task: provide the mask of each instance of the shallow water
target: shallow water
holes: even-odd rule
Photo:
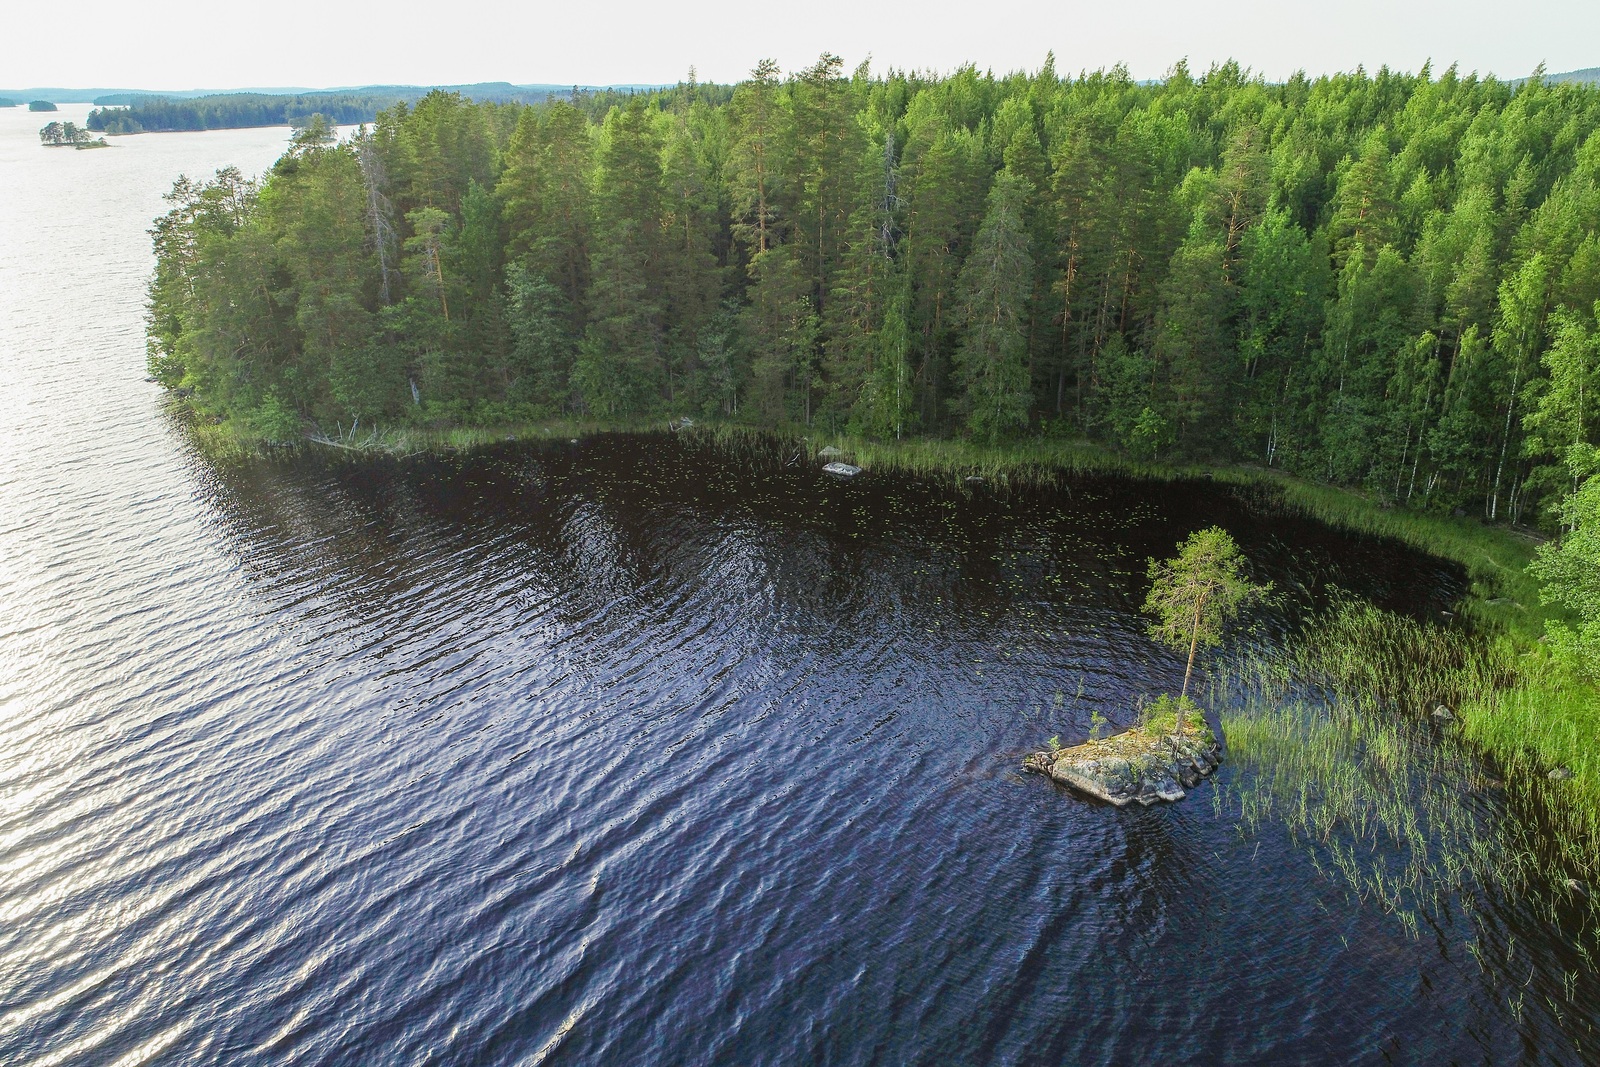
[[[0,359],[0,991],[0,1062],[11,1063],[1264,1063],[1575,1063],[1597,1007],[1586,991],[1564,999],[1565,1017],[1511,1010],[1503,976],[1531,968],[1529,1000],[1569,961],[1558,933],[1512,903],[1417,938],[1316,871],[1282,833],[1241,837],[1205,796],[1168,808],[1118,812],[1017,773],[1021,753],[1052,735],[1082,737],[1094,711],[1122,721],[1139,697],[1178,685],[1184,662],[1142,634],[1143,563],[1201,525],[1224,523],[1282,595],[1246,640],[1270,645],[1339,586],[1395,609],[1432,618],[1462,590],[1458,572],[1399,547],[1328,531],[1207,483],[1160,487],[1086,478],[1052,491],[975,492],[872,473],[845,485],[775,454],[732,459],[666,436],[505,445],[468,456],[355,463],[315,454],[216,469],[199,459],[142,368],[141,293],[150,264],[145,230],[176,173],[265,166],[283,146],[284,130],[141,136],[96,153],[37,149],[37,116],[0,110]],[[1485,972],[1462,947],[1485,931],[1510,962]]]

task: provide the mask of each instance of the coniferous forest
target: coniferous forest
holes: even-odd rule
[[[771,426],[807,425],[877,437],[964,435],[991,442],[1035,435],[1097,441],[1139,457],[1253,462],[1367,490],[1408,505],[1538,522],[1597,465],[1593,393],[1600,367],[1600,91],[1586,86],[1383,70],[1269,83],[1229,63],[1196,76],[1180,64],[1159,84],[1137,84],[1122,68],[1065,78],[1049,62],[1035,74],[871,75],[830,55],[787,75],[765,60],[735,88],[688,82],[654,93],[585,95],[533,105],[475,103],[444,92],[392,108],[342,143],[314,122],[259,183],[226,169],[208,183],[180,180],[153,232],[159,264],[150,291],[151,370],[203,409],[276,437],[309,423],[505,424],[566,414],[619,422],[685,414]]]

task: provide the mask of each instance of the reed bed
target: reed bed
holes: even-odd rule
[[[1229,760],[1238,772],[1212,796],[1216,812],[1235,819],[1241,833],[1253,834],[1276,822],[1308,850],[1317,869],[1341,879],[1357,898],[1374,901],[1415,935],[1420,921],[1440,923],[1443,909],[1484,893],[1533,903],[1555,921],[1580,909],[1589,952],[1600,952],[1600,899],[1590,894],[1600,876],[1600,799],[1592,795],[1594,766],[1574,759],[1571,778],[1549,776],[1548,762],[1576,740],[1565,719],[1548,715],[1513,668],[1510,642],[1475,639],[1455,628],[1417,622],[1365,605],[1337,605],[1284,652],[1240,659],[1215,675],[1211,700],[1220,709]]]
[[[1592,687],[1572,681],[1552,665],[1544,665],[1538,674],[1523,677],[1516,686],[1487,691],[1461,704],[1463,735],[1497,757],[1509,788],[1522,802],[1536,810],[1565,866],[1583,873],[1590,883],[1600,888],[1600,750],[1600,701]]]

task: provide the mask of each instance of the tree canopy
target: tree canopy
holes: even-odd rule
[[[689,81],[661,91],[581,93],[536,104],[476,103],[444,91],[392,106],[346,143],[297,143],[262,180],[180,181],[157,233],[158,268],[151,303],[153,365],[209,411],[246,417],[270,399],[304,420],[375,419],[487,423],[573,411],[619,419],[686,413],[886,435],[967,434],[992,442],[1031,434],[1091,439],[1139,456],[1252,462],[1366,489],[1401,504],[1552,524],[1571,482],[1567,453],[1600,444],[1591,404],[1600,295],[1600,89],[1576,84],[1508,83],[1459,73],[1364,71],[1271,84],[1229,62],[1197,75],[1179,63],[1160,84],[1137,84],[1121,67],[1066,78],[1053,68],[998,76],[966,66],[946,76],[853,70],[830,54],[786,76],[767,60],[733,88]]]
[[[1545,603],[1558,604],[1572,612],[1578,623],[1574,626],[1558,620],[1547,623],[1549,636],[1558,656],[1590,680],[1600,681],[1600,476],[1591,476],[1564,502],[1560,516],[1568,529],[1559,541],[1541,546],[1530,571],[1545,584],[1542,593]]]
[[[1219,645],[1228,624],[1248,605],[1269,592],[1271,586],[1253,584],[1244,572],[1244,560],[1230,534],[1220,527],[1212,527],[1192,533],[1179,547],[1178,556],[1168,560],[1149,559],[1148,576],[1152,584],[1142,610],[1158,619],[1147,630],[1153,638],[1172,647],[1188,649],[1187,666],[1179,699],[1178,732],[1183,732],[1183,710],[1197,649]]]
[[[90,145],[93,139],[88,131],[79,127],[71,121],[52,121],[40,130],[41,143],[47,146],[75,146]]]

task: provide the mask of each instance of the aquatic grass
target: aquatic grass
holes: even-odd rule
[[[474,426],[420,426],[403,422],[308,427],[299,441],[287,445],[268,441],[244,418],[217,419],[186,408],[188,428],[197,448],[210,459],[235,460],[286,447],[333,448],[368,454],[408,455],[421,453],[468,451],[514,441],[556,441],[578,439],[602,433],[666,433],[676,425],[664,419],[610,420],[565,417]]]
[[[1507,936],[1499,910],[1480,906],[1485,899],[1510,902],[1544,921],[1590,968],[1600,945],[1600,905],[1571,889],[1567,873],[1585,859],[1565,850],[1551,850],[1543,825],[1516,804],[1514,793],[1496,796],[1498,770],[1466,735],[1370,706],[1282,699],[1277,694],[1237,694],[1222,720],[1233,772],[1213,790],[1213,810],[1245,839],[1279,827],[1321,876],[1340,884],[1352,900],[1390,916],[1413,942],[1420,939],[1424,927],[1441,935],[1458,926],[1455,915],[1467,924],[1462,949],[1476,963],[1487,990],[1517,1019],[1527,1007],[1521,993],[1541,972],[1544,989],[1562,988],[1562,1001],[1546,995],[1537,1006],[1557,1023],[1576,999],[1576,961],[1519,951],[1516,935]]]
[[[1456,628],[1416,622],[1367,605],[1341,604],[1308,627],[1304,636],[1277,652],[1244,656],[1213,674],[1211,702],[1218,707],[1234,775],[1212,801],[1218,817],[1231,816],[1243,835],[1277,823],[1310,849],[1316,869],[1335,873],[1358,899],[1373,901],[1415,930],[1407,914],[1436,919],[1451,899],[1469,909],[1472,892],[1537,902],[1554,921],[1562,908],[1582,907],[1587,937],[1600,949],[1600,903],[1583,887],[1600,879],[1600,798],[1592,793],[1593,756],[1573,754],[1582,733],[1553,724],[1574,722],[1576,714],[1552,717],[1510,665],[1511,643],[1476,639]],[[1544,770],[1554,759],[1567,759],[1573,777],[1552,779]],[[1437,714],[1429,710],[1452,700],[1455,710]],[[1568,747],[1539,749],[1559,736]],[[1589,725],[1600,728],[1591,703]],[[1508,761],[1504,752],[1528,754]]]
[[[1345,601],[1332,608],[1292,644],[1288,662],[1299,675],[1336,693],[1342,702],[1360,704],[1363,708],[1388,707],[1411,713],[1429,712],[1442,705],[1452,709],[1485,693],[1509,687],[1517,680],[1512,644],[1378,609],[1368,604]]]
[[[1504,771],[1507,790],[1538,815],[1567,865],[1592,883],[1600,883],[1600,750],[1600,699],[1592,687],[1569,678],[1556,664],[1545,663],[1520,677],[1518,685],[1484,693],[1463,703],[1460,709],[1464,735],[1489,752],[1494,752]]]
[[[201,455],[214,462],[231,464],[246,460],[260,452],[263,446],[255,435],[239,434],[229,422],[215,422],[197,419],[188,419],[186,427],[190,438]]]

